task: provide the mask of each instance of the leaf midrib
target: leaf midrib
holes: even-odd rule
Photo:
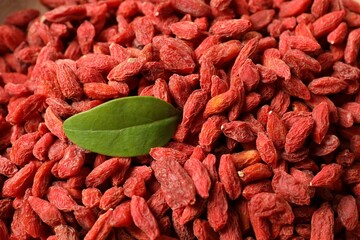
[[[135,125],[128,127],[121,128],[117,129],[111,129],[101,130],[83,129],[78,129],[64,128],[65,131],[80,132],[95,132],[93,133],[100,132],[113,132],[118,131],[135,128],[147,125],[154,125],[159,122],[164,121],[170,119],[168,120],[175,119],[175,120],[179,117],[176,115],[169,117],[154,121],[150,121],[146,123]]]

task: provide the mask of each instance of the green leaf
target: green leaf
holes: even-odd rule
[[[128,157],[148,154],[151,148],[165,145],[171,138],[175,132],[179,118],[179,113],[173,106],[162,100],[152,97],[133,96],[113,100],[100,105],[88,111],[77,114],[65,120],[63,127],[66,135],[70,140],[79,146],[90,151],[110,156]]]

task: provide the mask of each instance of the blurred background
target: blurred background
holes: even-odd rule
[[[45,10],[45,7],[41,5],[39,0],[0,0],[0,23],[2,23],[5,17],[10,13],[14,11],[26,8],[32,8],[40,10],[42,12],[46,11]]]

